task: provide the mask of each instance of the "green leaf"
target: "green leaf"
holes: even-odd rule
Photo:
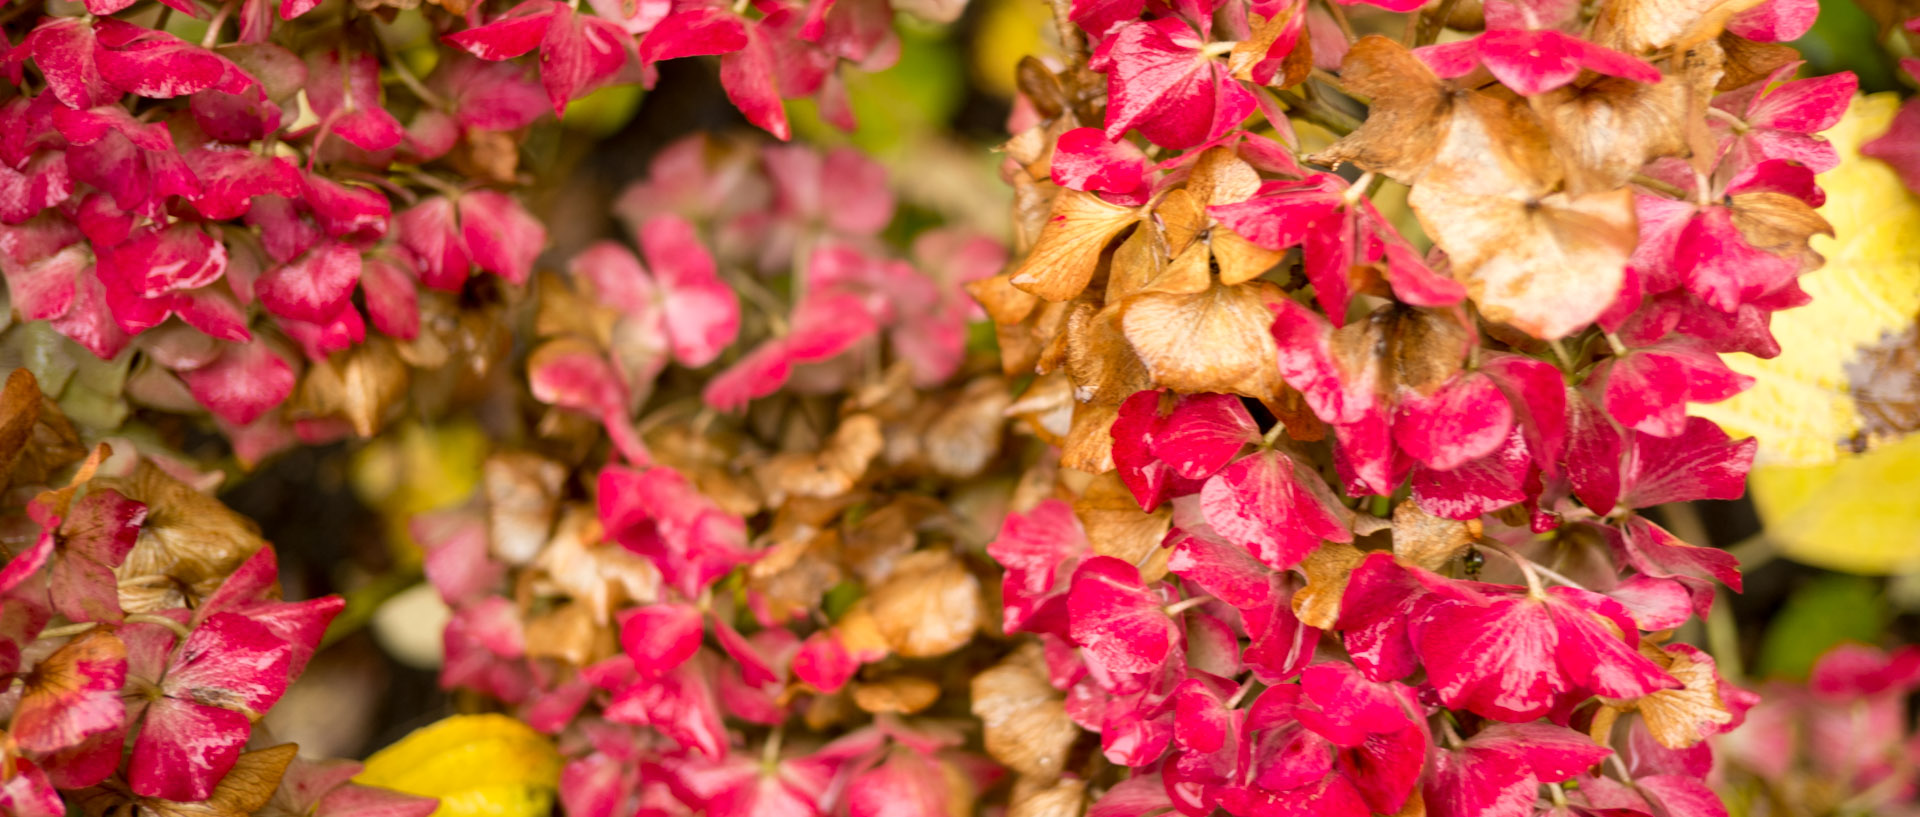
[[[1805,678],[1818,657],[1836,645],[1849,641],[1876,642],[1889,618],[1888,606],[1878,581],[1864,577],[1841,574],[1823,574],[1796,590],[1770,624],[1762,642],[1758,664],[1761,676],[1800,680]]]

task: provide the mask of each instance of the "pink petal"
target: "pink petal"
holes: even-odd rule
[[[1319,477],[1288,457],[1275,451],[1262,451],[1233,462],[1207,481],[1201,492],[1201,510],[1208,524],[1226,538],[1247,547],[1256,557],[1274,569],[1284,569],[1296,564],[1324,540],[1351,541],[1353,535],[1334,508],[1340,507]]]
[[[292,367],[277,354],[262,344],[242,344],[229,347],[213,364],[179,374],[196,400],[221,419],[239,425],[250,423],[281,403],[292,393],[295,377]]]
[[[608,82],[626,65],[633,46],[631,36],[616,23],[597,17],[574,13],[570,7],[557,4],[541,43],[541,77],[556,115],[563,113],[567,103]]]
[[[232,768],[250,734],[249,718],[241,713],[164,696],[150,704],[134,743],[126,776],[133,792],[142,796],[185,802],[204,800],[211,795],[216,784]]]
[[[447,41],[482,59],[496,61],[509,59],[523,55],[538,46],[558,13],[569,10],[562,4],[548,0],[531,0],[522,3],[485,25],[460,31],[445,37]]]
[[[1486,374],[1475,372],[1456,376],[1429,396],[1410,391],[1403,392],[1397,404],[1393,428],[1394,441],[1410,455],[1432,469],[1445,471],[1490,454],[1500,447],[1514,427],[1515,414],[1507,398]]]
[[[1111,672],[1136,673],[1157,669],[1166,660],[1178,637],[1174,624],[1161,608],[1158,598],[1141,584],[1138,572],[1133,566],[1113,557],[1097,556],[1082,563],[1074,577],[1068,599],[1068,606],[1072,636],[1094,661],[1098,662]]]
[[[1169,538],[1176,543],[1168,560],[1168,569],[1207,592],[1237,608],[1254,608],[1268,603],[1271,597],[1273,571],[1250,555],[1245,548],[1211,538],[1177,531]]]
[[[1075,190],[1104,192],[1124,195],[1134,192],[1143,184],[1149,160],[1137,147],[1125,140],[1110,141],[1098,128],[1078,128],[1062,134],[1057,141],[1051,164],[1052,178],[1056,184]]]
[[[1170,414],[1162,420],[1150,443],[1154,456],[1165,462],[1183,478],[1198,480],[1211,476],[1224,466],[1248,443],[1260,440],[1260,431],[1238,396],[1218,394],[1182,395],[1176,402]]]
[[[547,243],[545,227],[510,196],[496,191],[480,190],[462,196],[459,205],[462,238],[474,265],[484,271],[493,273],[515,284],[524,284],[531,273],[534,261]]]
[[[1743,495],[1746,475],[1752,464],[1757,442],[1751,438],[1735,442],[1715,424],[1703,418],[1689,417],[1678,436],[1663,438],[1635,432],[1624,471],[1624,503],[1635,508],[1699,499],[1736,499]]]
[[[1727,30],[1736,35],[1759,42],[1785,42],[1798,39],[1811,29],[1819,13],[1818,0],[1769,0],[1737,14],[1727,21]]]
[[[329,243],[310,251],[293,262],[271,269],[255,283],[255,293],[263,307],[273,314],[297,320],[317,323],[329,321],[348,306],[352,293],[362,274],[362,259],[358,250],[344,243]]]
[[[675,215],[662,215],[649,220],[640,230],[640,240],[664,296],[663,311],[675,358],[684,366],[698,368],[711,362],[738,337],[740,317],[738,301],[731,287],[719,278],[714,262],[689,222]]]
[[[1200,59],[1201,42],[1185,22],[1172,18],[1127,23],[1101,44],[1100,53],[1112,61],[1108,76],[1109,103],[1105,133],[1112,140],[1137,127],[1153,144],[1176,149],[1191,147],[1221,135],[1244,119],[1257,106],[1253,96],[1230,77],[1217,61]]]
[[[859,669],[860,663],[851,656],[832,629],[816,631],[803,642],[793,660],[792,668],[795,677],[828,695],[841,690]]]
[[[700,610],[688,604],[660,603],[635,608],[624,613],[620,626],[620,638],[623,649],[634,659],[635,668],[643,678],[654,677],[672,671],[690,658],[699,647],[704,630],[704,618]]]

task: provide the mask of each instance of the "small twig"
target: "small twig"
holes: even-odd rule
[[[1482,538],[1478,544],[1506,557],[1520,568],[1527,579],[1530,590],[1536,595],[1544,595],[1544,590],[1538,580],[1543,576],[1557,584],[1581,590],[1587,590],[1581,584],[1553,570],[1524,557],[1502,542],[1488,538]]]
[[[1051,0],[1050,4],[1053,14],[1055,27],[1063,48],[1072,62],[1082,62],[1087,56],[1087,44],[1083,33],[1071,19],[1072,0]]]
[[[212,49],[218,41],[218,36],[224,23],[233,12],[236,4],[230,1],[222,5],[220,9],[209,22],[207,29],[201,40],[200,45],[203,49]]]
[[[99,626],[99,622],[78,622],[45,629],[36,637],[41,640],[48,640],[78,635]]]
[[[129,623],[142,623],[160,626],[170,630],[182,640],[189,638],[190,632],[187,626],[169,617],[147,614],[129,614],[124,620]]]
[[[1345,37],[1349,45],[1356,43],[1358,38],[1341,4],[1331,0],[1324,5],[1331,16],[1335,21]]]
[[[1289,110],[1298,114],[1302,118],[1328,129],[1342,136],[1349,134],[1358,129],[1362,124],[1360,120],[1321,102],[1307,100],[1299,94],[1289,90],[1280,90],[1275,93],[1287,106]]]
[[[1636,174],[1629,179],[1631,183],[1650,189],[1675,198],[1684,198],[1686,194],[1681,188],[1663,181],[1641,174]]]
[[[1176,616],[1188,610],[1213,600],[1213,596],[1204,594],[1188,598],[1166,607],[1165,612],[1169,617]]]
[[[1422,20],[1421,28],[1416,41],[1416,46],[1424,46],[1433,44],[1447,27],[1447,22],[1460,0],[1442,0],[1441,5],[1436,9],[1431,18],[1431,26],[1427,25],[1426,20]]]

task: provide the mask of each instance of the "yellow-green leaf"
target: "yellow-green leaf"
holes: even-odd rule
[[[550,812],[562,762],[551,740],[523,723],[503,714],[452,716],[418,730],[369,758],[355,782],[441,799],[433,817],[544,817]]]

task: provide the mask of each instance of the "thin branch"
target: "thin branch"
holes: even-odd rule
[[[1296,113],[1303,119],[1326,128],[1342,136],[1349,134],[1360,127],[1361,121],[1348,114],[1322,102],[1307,100],[1299,94],[1289,90],[1281,90],[1276,94],[1287,106],[1290,111]]]
[[[1330,15],[1335,21],[1345,37],[1349,45],[1355,44],[1358,38],[1341,4],[1331,1],[1324,4]]]

